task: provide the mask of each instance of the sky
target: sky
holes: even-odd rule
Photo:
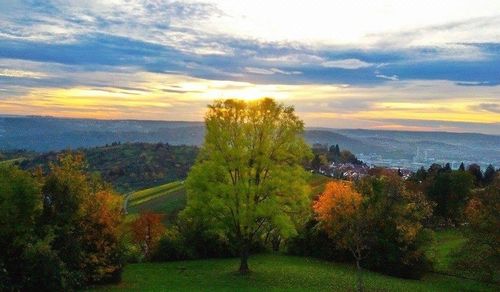
[[[0,115],[43,115],[108,119],[184,120],[202,121],[207,104],[218,98],[236,98],[253,99],[265,96],[293,105],[307,126],[429,131],[475,132],[500,134],[500,0],[463,0],[421,1],[384,0],[348,1],[319,0],[301,1],[288,0],[244,1],[224,0],[214,1],[106,0],[72,1],[55,0],[37,1],[0,0]]]

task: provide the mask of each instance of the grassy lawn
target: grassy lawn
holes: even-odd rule
[[[453,229],[447,229],[449,230],[435,231],[435,242],[432,251],[435,255],[435,259],[434,270],[440,272],[454,274],[451,264],[453,259],[452,255],[454,251],[458,250],[465,242],[465,239],[459,230]]]
[[[169,183],[150,188],[133,193],[129,199],[129,206],[136,206],[145,203],[149,201],[166,195],[172,192],[179,190],[183,188],[183,181],[176,181]]]
[[[182,185],[180,188],[175,188],[151,199],[135,205],[128,207],[129,214],[128,216],[136,214],[141,212],[146,211],[164,214],[165,218],[164,223],[169,224],[186,205],[186,198],[185,189]]]
[[[177,215],[186,205],[186,194],[184,186],[180,180],[175,182],[169,183],[151,188],[139,191],[132,194],[129,200],[127,217],[129,221],[133,220],[137,215],[139,213],[145,211],[158,213],[166,215],[163,220],[165,224],[169,225]]]
[[[216,259],[158,263],[131,264],[126,267],[123,276],[123,281],[117,285],[98,287],[99,291],[117,290],[140,291],[272,291],[353,291],[356,274],[354,266],[329,262],[308,258],[265,254],[250,257],[250,267],[253,271],[250,275],[243,277],[234,272],[238,266],[238,259]],[[479,282],[441,275],[430,274],[421,280],[408,280],[396,278],[370,272],[364,272],[366,291],[495,291],[495,287]]]

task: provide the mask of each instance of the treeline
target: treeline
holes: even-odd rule
[[[442,166],[434,163],[428,170],[421,169],[405,181],[397,171],[383,168],[371,169],[369,175],[355,181],[335,181],[327,185],[325,191],[314,201],[314,213],[296,236],[289,239],[287,251],[295,255],[311,256],[329,260],[347,261],[354,257],[363,267],[399,277],[419,278],[426,272],[433,270],[433,256],[426,253],[433,241],[433,232],[451,228],[459,229],[466,240],[465,246],[452,252],[451,267],[461,276],[492,282],[500,282],[499,258],[500,244],[500,172],[491,166],[482,174],[478,166],[473,164],[466,168],[462,166],[457,170],[452,170],[449,164]]]
[[[96,283],[119,281],[124,261],[124,250],[122,244],[122,197],[115,193],[110,185],[103,182],[101,178],[87,172],[85,160],[81,154],[67,154],[59,156],[56,162],[50,163],[46,175],[40,172],[30,173],[19,169],[14,166],[0,166],[0,173],[0,257],[0,290],[15,291],[66,291]]]
[[[317,171],[323,168],[328,166],[332,163],[348,163],[356,165],[361,165],[364,163],[358,159],[351,151],[345,149],[341,150],[338,144],[332,145],[329,148],[327,145],[317,144],[313,144],[313,157],[309,165],[310,168]]]
[[[438,164],[432,164],[427,170],[422,167],[408,179],[408,186],[415,191],[424,193],[428,199],[435,203],[435,207],[433,213],[433,224],[443,227],[448,226],[456,226],[465,223],[464,210],[470,200],[484,188],[494,183],[495,178],[500,173],[500,169],[496,170],[492,165],[489,165],[483,174],[478,164],[470,164],[466,169],[463,162],[457,170],[453,170],[448,162],[445,166]]]
[[[115,189],[121,192],[126,192],[151,187],[156,185],[181,179],[185,179],[190,168],[193,165],[198,152],[198,148],[194,146],[175,146],[163,143],[125,143],[116,142],[102,147],[88,148],[79,150],[84,154],[87,160],[89,172],[98,172],[105,181],[111,183]],[[50,162],[56,161],[58,155],[67,151],[60,152],[48,152],[20,162],[21,169],[34,169],[40,166],[45,173],[49,168]]]

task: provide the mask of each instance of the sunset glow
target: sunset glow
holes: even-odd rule
[[[498,1],[442,1],[438,3],[426,1],[411,2],[399,1],[317,1],[306,4],[301,1],[268,1],[264,3],[241,1],[161,1],[157,2],[129,1],[125,4],[118,0],[77,2],[50,1],[32,5],[19,1],[2,2],[0,21],[0,114],[29,115],[115,119],[202,120],[204,107],[215,98],[239,98],[249,100],[267,96],[293,104],[309,126],[345,127],[471,131],[500,134],[500,5]]]

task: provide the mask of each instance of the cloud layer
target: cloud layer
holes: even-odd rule
[[[500,8],[498,1],[480,1],[472,5],[470,1],[443,1],[424,13],[415,13],[427,9],[425,1],[403,6],[397,1],[388,1],[380,5],[373,2],[320,1],[306,5],[302,2],[288,1],[266,1],[265,9],[250,2],[228,1],[199,2],[191,1],[12,1],[0,2],[0,96],[0,114],[45,114],[82,117],[179,119],[200,120],[203,116],[203,108],[212,98],[273,96],[295,104],[309,125],[340,127],[431,127],[423,121],[441,121],[455,124],[455,131],[477,130],[499,134],[500,107],[500,15],[494,15]]]

